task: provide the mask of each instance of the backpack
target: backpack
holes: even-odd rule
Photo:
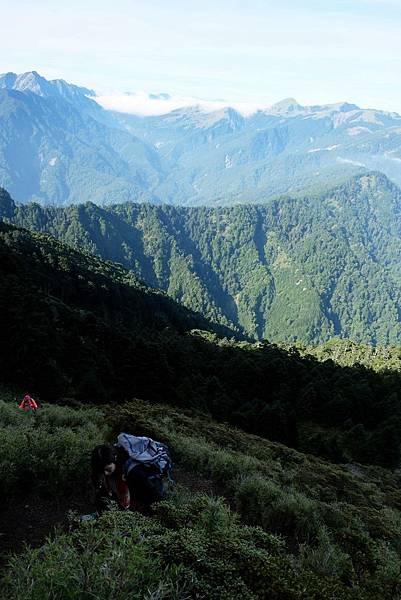
[[[117,446],[124,449],[128,455],[128,459],[124,462],[123,469],[126,478],[131,473],[130,480],[134,482],[135,492],[135,498],[146,505],[162,500],[165,496],[163,477],[166,476],[172,481],[171,476],[172,462],[167,445],[147,437],[139,437],[124,433],[119,433],[117,440]]]
[[[117,438],[117,445],[125,450],[129,457],[125,462],[123,468],[126,477],[132,469],[137,466],[148,467],[150,473],[162,476],[166,475],[170,478],[172,466],[172,461],[170,455],[168,445],[155,441],[148,437],[140,437],[124,433],[120,433]]]

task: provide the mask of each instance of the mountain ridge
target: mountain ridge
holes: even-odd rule
[[[179,205],[224,205],[258,203],[282,194],[302,194],[313,189],[329,187],[342,179],[362,172],[381,171],[401,185],[399,166],[401,159],[401,116],[391,112],[361,108],[345,102],[329,105],[303,107],[291,98],[281,101],[268,110],[245,116],[230,107],[208,112],[196,106],[178,109],[163,115],[143,117],[104,109],[97,103],[93,91],[58,80],[48,81],[34,72],[20,75],[9,73],[0,77],[0,185],[24,202],[37,201],[43,204],[62,205],[90,200],[103,205],[130,200]]]
[[[72,98],[79,95],[88,96],[96,96],[95,91],[87,88],[69,83],[62,79],[47,80],[35,71],[18,74],[11,72],[0,74],[0,88],[12,89],[23,92],[31,92],[35,94],[45,96],[54,93],[65,93]]]
[[[101,208],[92,203],[62,209],[15,204],[5,192],[0,197],[0,217],[21,226],[48,233],[75,247],[123,264],[149,285],[162,289],[173,298],[216,322],[255,338],[279,341],[300,341],[317,344],[337,335],[360,342],[378,344],[396,344],[400,342],[401,276],[398,257],[401,252],[401,230],[398,224],[401,211],[401,190],[380,173],[372,173],[354,178],[322,194],[300,198],[282,197],[260,205],[219,208],[191,208],[128,203]]]

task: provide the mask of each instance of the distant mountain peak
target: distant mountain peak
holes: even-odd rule
[[[221,109],[219,109],[208,114],[215,115],[216,118],[220,118],[228,121],[233,124],[238,124],[238,122],[242,122],[244,120],[242,116],[238,111],[231,107],[228,106]]]
[[[149,99],[156,100],[167,100],[171,99],[171,98],[170,94],[162,92],[163,93],[156,93],[158,94],[152,93],[148,94]]]
[[[356,110],[360,110],[360,107],[355,104],[346,102],[343,102],[336,105],[341,112],[347,112]]]
[[[355,104],[346,102],[339,102],[335,103],[313,107],[314,111],[323,112],[321,111],[340,112],[349,112],[354,111],[361,110],[360,107]]]
[[[28,91],[44,97],[49,91],[49,82],[35,71],[30,71],[32,72],[27,72],[17,75],[13,85],[13,89],[23,92]]]
[[[271,106],[269,112],[274,114],[279,113],[277,114],[285,113],[298,112],[303,111],[304,107],[298,103],[295,99],[290,97],[291,98],[286,98],[276,103]]]
[[[358,106],[352,103],[344,102],[340,102],[331,104],[306,106],[301,105],[293,98],[287,98],[272,105],[268,111],[271,114],[290,116],[302,113],[309,115],[321,113],[330,113],[339,112],[343,113],[362,110]]]
[[[184,123],[189,127],[194,127],[204,129],[212,128],[223,124],[231,130],[235,130],[243,126],[245,118],[240,113],[233,108],[228,106],[211,111],[207,111],[200,105],[192,105],[194,106],[183,107],[170,112],[162,117],[170,122],[172,121]]]
[[[43,97],[52,96],[56,94],[60,94],[67,98],[82,96],[96,96],[93,90],[68,83],[62,79],[48,80],[42,76],[36,71],[30,71],[21,74],[17,74],[10,72],[0,75],[0,88],[10,89],[26,93],[30,92]]]
[[[17,74],[12,72],[6,72],[8,73],[0,74],[0,89],[2,88],[6,88],[11,89],[13,86],[17,78]]]

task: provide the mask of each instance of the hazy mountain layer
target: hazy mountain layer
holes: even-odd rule
[[[22,201],[36,200],[43,203],[62,204],[91,200],[95,202],[118,202],[135,199],[152,200],[151,189],[158,183],[160,166],[157,152],[133,135],[106,124],[105,112],[94,102],[86,96],[87,90],[61,82],[48,82],[35,73],[15,78],[8,76],[0,77],[0,182]]]
[[[297,340],[316,343],[337,335],[368,343],[397,344],[401,342],[401,228],[400,223],[401,191],[379,173],[357,177],[327,193],[303,198],[274,200],[264,206],[242,206],[214,209],[126,204],[103,208],[90,204],[62,209],[42,208],[37,205],[15,205],[6,193],[1,196],[0,215],[19,225],[50,233],[69,244],[121,263],[150,285],[163,289],[172,297],[214,321],[238,328],[255,337],[273,340]]]
[[[140,200],[178,205],[222,205],[263,201],[278,194],[297,194],[302,190],[322,189],[351,175],[368,170],[380,170],[401,185],[401,117],[395,113],[364,109],[345,103],[322,106],[302,107],[291,98],[246,118],[231,108],[207,113],[196,107],[180,109],[161,116],[141,117],[104,110],[96,103],[93,91],[58,80],[48,81],[35,72],[18,75],[9,73],[0,77],[0,183],[22,202],[34,200],[49,204],[81,203],[87,201],[108,204]]]

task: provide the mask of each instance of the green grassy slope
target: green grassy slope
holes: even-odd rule
[[[401,495],[398,475],[381,469],[357,465],[337,466],[212,421],[199,414],[179,411],[163,405],[156,406],[135,399],[118,409],[103,408],[106,430],[99,429],[97,434],[113,438],[116,431],[124,430],[138,434],[147,434],[169,442],[177,467],[177,483],[169,489],[168,498],[157,507],[152,518],[112,511],[94,523],[75,525],[71,531],[57,534],[39,549],[28,549],[8,564],[1,583],[1,597],[23,600],[86,598],[94,594],[98,598],[153,598],[277,599],[351,600],[396,599],[401,597],[401,546]],[[44,433],[52,445],[51,434],[46,425],[59,422],[60,414],[52,413],[53,408],[45,407],[36,424],[26,415],[11,416],[12,410],[8,404],[1,421],[3,433],[13,427],[16,440],[28,429]],[[183,471],[192,475],[190,481],[211,480],[221,498],[195,492],[180,476]],[[66,417],[65,426],[89,427],[84,421],[90,415],[80,408],[75,417],[73,409]],[[14,461],[19,446],[3,443],[9,452],[0,462]],[[32,465],[36,464],[40,447],[34,445]],[[76,468],[78,482],[81,466],[73,462],[69,477]],[[57,457],[49,456],[49,467],[57,463]],[[86,449],[76,444],[77,455]]]

